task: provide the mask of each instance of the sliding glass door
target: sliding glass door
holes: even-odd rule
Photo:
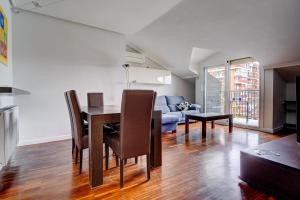
[[[244,125],[258,127],[259,125],[259,94],[260,94],[259,90],[260,86],[259,73],[259,63],[254,61],[250,59],[243,59],[236,61],[231,61],[230,64],[230,108],[233,115],[234,123]]]
[[[259,125],[259,98],[260,94],[259,87],[260,89],[259,70],[259,63],[250,58],[246,58],[228,62],[228,65],[218,66],[214,66],[205,68],[205,112],[213,112],[224,113],[224,112],[233,114],[233,123],[245,126],[258,127]]]

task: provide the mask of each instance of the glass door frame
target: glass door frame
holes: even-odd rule
[[[203,98],[204,112],[206,112],[206,100],[207,92],[206,88],[207,84],[207,69],[212,68],[224,66],[225,68],[225,90],[224,95],[225,100],[224,104],[224,110],[227,114],[231,112],[230,103],[230,85],[231,75],[230,71],[231,61],[227,61],[226,64],[224,64],[209,66],[203,67],[204,81],[203,79],[204,93]],[[258,126],[250,126],[252,125],[234,123],[234,126],[238,127],[251,129],[258,130],[262,127],[263,127],[263,107],[264,107],[263,103],[264,99],[262,98],[263,96],[264,83],[263,70],[261,66],[260,66],[258,72],[259,70],[259,119]]]

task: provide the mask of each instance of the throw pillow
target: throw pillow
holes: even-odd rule
[[[191,106],[191,104],[189,102],[185,101],[183,102],[179,103],[181,104],[176,105],[177,107],[180,111],[184,111],[189,110],[189,109]]]

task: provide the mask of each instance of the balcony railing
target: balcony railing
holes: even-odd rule
[[[245,119],[247,124],[249,119],[254,120],[258,120],[259,116],[259,90],[239,90],[235,91],[230,91],[230,102],[231,114],[232,112],[234,118],[240,118]]]

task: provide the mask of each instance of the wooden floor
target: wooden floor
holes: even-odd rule
[[[163,166],[151,171],[151,181],[146,182],[146,166],[144,157],[139,158],[139,162],[136,166],[133,160],[128,162],[125,168],[125,189],[119,190],[119,170],[115,166],[114,159],[111,157],[111,169],[104,172],[104,185],[91,190],[88,183],[88,151],[84,151],[83,173],[78,176],[78,166],[72,163],[71,152],[71,144],[69,140],[29,146],[19,147],[15,156],[11,162],[11,166],[1,174],[0,191],[0,199],[224,199],[228,200],[243,199],[253,199],[257,200],[266,199],[275,199],[247,186],[239,180],[239,150],[253,146],[279,138],[279,136],[246,129],[234,128],[232,134],[228,133],[228,127],[216,126],[215,130],[207,129],[207,139],[201,139],[200,123],[194,123],[191,127],[189,136],[184,134],[184,126],[179,126],[176,134],[164,134],[163,139]]]

